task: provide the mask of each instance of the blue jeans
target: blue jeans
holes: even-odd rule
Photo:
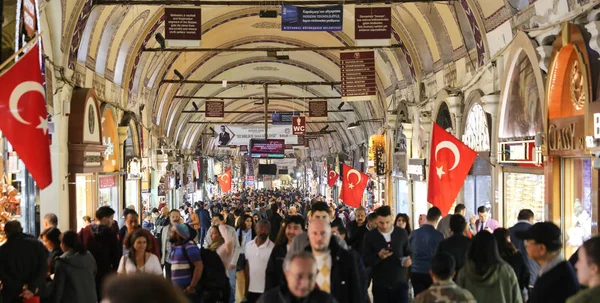
[[[235,303],[236,287],[236,268],[234,267],[233,269],[227,268],[231,292],[230,295],[230,303]]]
[[[202,228],[198,229],[198,242],[202,247],[204,244],[204,240],[206,235],[209,228],[205,228],[201,227]]]

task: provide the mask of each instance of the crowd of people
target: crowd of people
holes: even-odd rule
[[[115,211],[106,205],[98,208],[92,221],[78,232],[58,230],[58,216],[48,213],[43,219],[44,228],[39,239],[23,233],[18,221],[6,223],[7,241],[0,249],[1,302],[113,302],[304,302],[384,303],[389,302],[486,302],[497,303],[597,302],[600,292],[600,237],[596,236],[586,241],[570,260],[563,259],[561,231],[553,222],[533,223],[534,213],[526,208],[519,213],[517,225],[506,229],[491,218],[488,209],[480,207],[476,216],[466,218],[466,207],[458,203],[452,213],[443,217],[439,208],[433,206],[419,221],[418,228],[411,228],[411,218],[405,214],[393,214],[389,206],[382,206],[372,210],[361,207],[354,209],[325,202],[322,196],[304,198],[303,193],[293,190],[263,190],[241,192],[170,210],[164,206],[141,215],[132,207],[125,209],[121,218],[114,218]]]

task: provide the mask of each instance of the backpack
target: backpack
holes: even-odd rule
[[[203,298],[203,302],[229,302],[230,290],[229,280],[226,274],[225,267],[219,255],[214,251],[202,248],[200,250],[203,267],[203,271],[200,280],[196,286],[196,292]],[[182,249],[183,254],[190,264],[192,271],[194,271],[195,267],[191,261],[184,246]]]

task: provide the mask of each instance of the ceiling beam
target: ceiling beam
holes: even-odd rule
[[[203,100],[253,100],[260,101],[264,100],[264,96],[244,97],[229,97],[207,96],[191,96],[177,95],[172,98],[175,99],[190,99],[194,100],[198,99]],[[310,97],[267,97],[270,101],[274,100],[279,101],[286,101],[290,100],[294,101],[296,100],[300,101],[307,100],[314,100],[337,99],[341,99],[341,96],[312,96]]]
[[[226,85],[278,85],[311,86],[330,86],[341,85],[341,82],[311,81],[227,81]],[[165,83],[176,84],[194,84],[217,85],[222,85],[224,81],[200,80],[178,80],[162,79],[161,84]]]
[[[224,122],[226,121],[189,121],[186,123],[191,124],[233,124],[254,125],[263,125],[259,122],[233,121]],[[345,121],[337,120],[333,121],[320,121],[322,122],[314,121],[316,122],[310,121],[306,121],[307,124],[319,124],[340,123],[345,123]],[[272,123],[272,121],[268,119],[268,123]]]
[[[227,52],[287,52],[314,51],[326,51],[337,50],[342,51],[382,49],[389,49],[402,48],[401,43],[388,46],[336,46],[314,47],[278,47],[268,47],[246,48],[146,48],[142,51],[149,52],[160,52],[164,51],[179,52],[218,52],[222,53]]]
[[[268,9],[269,2],[252,0],[248,1],[240,0],[216,0],[212,1],[208,0],[127,0],[96,0],[94,5],[172,5],[221,6],[259,6]],[[306,6],[317,5],[372,4],[384,4],[407,3],[413,3],[434,2],[447,3],[457,1],[455,0],[282,0],[271,4],[284,5],[302,5]]]
[[[227,110],[223,112],[225,113],[240,114],[264,114],[264,111],[251,111],[233,110],[227,111]],[[290,113],[308,113],[308,111],[304,110],[300,110],[302,111],[268,111],[268,113],[283,113],[281,114]],[[199,113],[201,114],[206,112],[206,110],[197,110],[199,111],[191,110],[183,110],[182,113],[187,114],[194,114]],[[328,110],[328,113],[335,113],[350,112],[354,112],[354,110],[352,109],[347,109],[343,110]]]

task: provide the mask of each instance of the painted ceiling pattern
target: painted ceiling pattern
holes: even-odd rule
[[[183,83],[171,84],[160,83],[164,79],[178,79],[173,72],[176,68],[186,79],[205,80],[339,81],[339,51],[323,51],[289,52],[289,61],[278,61],[267,57],[265,53],[253,51],[230,53],[190,52],[143,52],[144,48],[159,48],[154,36],[158,33],[164,34],[164,10],[162,6],[124,5],[99,6],[91,0],[79,1],[62,0],[63,19],[62,50],[68,54],[68,65],[72,68],[77,64],[83,65],[122,87],[128,103],[133,101],[144,92],[152,91],[154,95],[147,103],[152,106],[154,123],[163,128],[166,135],[182,145],[194,146],[205,125],[186,123],[190,121],[203,121],[203,116],[196,114],[185,114],[181,111],[193,109],[190,99],[174,98],[181,95],[262,98],[262,86],[220,86]],[[377,81],[379,98],[377,102],[353,103],[344,107],[354,107],[354,113],[330,113],[329,119],[347,121],[384,117],[388,109],[388,99],[397,87],[413,84],[416,79],[436,72],[473,51],[477,54],[475,64],[482,65],[489,56],[486,34],[511,17],[515,13],[505,0],[460,0],[452,2],[408,3],[392,4],[392,44],[400,44],[399,48],[378,50]],[[202,46],[208,48],[354,46],[354,5],[345,5],[344,10],[344,32],[283,32],[277,19],[262,19],[257,15],[262,7],[242,7],[206,6],[202,8]],[[339,96],[339,89],[323,86],[306,87],[284,86],[272,88],[270,96],[297,96],[299,101],[271,101],[269,109],[279,111],[306,110],[308,104],[300,97],[321,96]],[[348,132],[344,123],[331,125],[342,145],[349,145],[365,135]],[[255,108],[255,100],[225,101],[226,110],[247,110]],[[261,121],[263,116],[255,115],[228,114],[225,121]],[[308,124],[309,131],[318,131],[326,124]],[[338,98],[329,102],[330,109],[336,109],[339,104]],[[369,124],[372,132],[378,128],[377,124]],[[194,100],[200,108],[203,104],[203,100]]]

